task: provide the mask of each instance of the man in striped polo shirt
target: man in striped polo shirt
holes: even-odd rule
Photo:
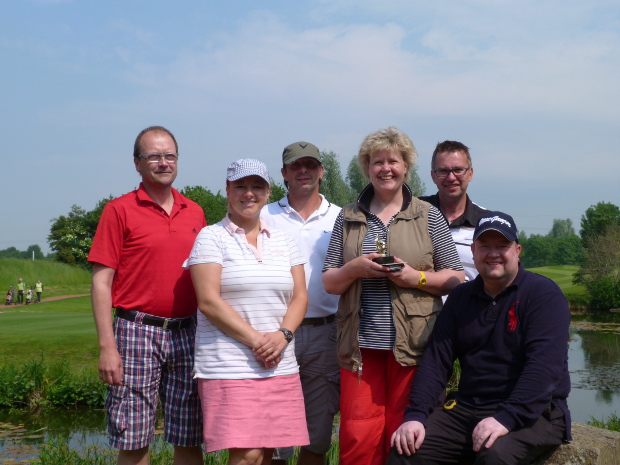
[[[478,273],[474,265],[471,250],[472,239],[474,230],[480,218],[487,210],[472,202],[467,194],[467,190],[469,183],[473,178],[474,171],[468,147],[458,141],[445,141],[437,144],[432,156],[431,167],[431,176],[438,189],[437,194],[429,196],[420,197],[420,199],[428,202],[440,210],[446,219],[466,275],[466,281],[473,280]]]
[[[333,419],[339,408],[339,367],[336,354],[336,326],[335,315],[339,297],[325,292],[322,282],[322,267],[330,240],[334,222],[341,208],[331,203],[318,191],[324,172],[319,149],[308,142],[296,142],[286,147],[282,153],[283,165],[281,172],[289,194],[282,199],[265,206],[261,215],[267,223],[290,234],[297,242],[307,261],[304,266],[308,291],[308,306],[306,317],[295,334],[295,349],[303,389],[310,444],[301,448],[298,464],[303,465],[325,464],[325,454],[330,450]],[[292,449],[277,449],[272,463],[288,458],[292,453]]]

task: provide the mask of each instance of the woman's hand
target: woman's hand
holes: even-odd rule
[[[278,330],[273,332],[262,333],[262,336],[252,349],[255,356],[264,362],[266,367],[270,367],[278,364],[274,363],[279,357],[281,360],[281,354],[288,344],[283,332]]]
[[[448,294],[455,286],[463,282],[465,276],[464,271],[458,271],[450,269],[444,269],[437,271],[424,271],[426,282],[422,287],[419,287],[421,276],[421,272],[405,264],[401,270],[388,273],[388,277],[395,285],[406,288],[417,288],[430,294],[441,296]],[[395,257],[395,262],[404,262],[400,258]]]
[[[388,277],[390,281],[394,282],[397,286],[405,288],[413,288],[418,287],[419,283],[420,283],[421,275],[419,271],[414,269],[410,266],[408,264],[404,264],[403,268],[397,271],[389,272]],[[399,258],[395,256],[394,260],[398,263],[402,263],[404,261]]]
[[[388,277],[390,272],[388,268],[372,261],[372,259],[382,257],[377,253],[370,253],[356,258],[346,263],[341,268],[331,268],[323,273],[322,282],[327,293],[338,295],[342,295],[351,285],[355,281],[359,278],[375,278]]]
[[[376,278],[387,277],[390,273],[389,268],[372,261],[372,259],[381,257],[382,255],[378,253],[370,253],[356,258],[347,263],[348,271],[356,278]]]

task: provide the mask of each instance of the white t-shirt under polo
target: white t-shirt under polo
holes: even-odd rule
[[[306,318],[325,317],[336,313],[339,296],[326,293],[322,281],[322,271],[334,224],[341,208],[329,202],[323,195],[319,194],[322,201],[318,209],[305,222],[296,210],[291,207],[287,197],[265,206],[260,215],[271,226],[285,231],[294,238],[307,261],[304,266],[306,283],[308,291],[308,308]]]
[[[294,286],[291,270],[292,266],[304,264],[305,260],[293,239],[283,231],[271,229],[261,220],[256,249],[248,243],[243,230],[239,228],[227,217],[219,223],[203,228],[198,235],[186,265],[190,266],[203,263],[217,263],[222,266],[221,281],[221,296],[243,319],[259,332],[270,332],[278,330],[288,309]],[[298,367],[294,352],[294,339],[283,352],[282,361],[274,368],[266,368],[254,355],[251,348],[224,333],[199,311],[195,346],[195,370],[197,378],[214,379],[240,379],[261,378],[298,373]]]

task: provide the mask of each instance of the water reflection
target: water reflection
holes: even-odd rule
[[[574,421],[585,423],[593,418],[605,420],[612,412],[620,416],[620,315],[615,314],[595,319],[588,317],[573,317],[569,347],[569,368],[571,375],[572,390],[568,402]],[[105,417],[103,410],[89,409],[70,410],[62,409],[50,409],[37,416],[20,413],[12,413],[6,409],[0,409],[0,459],[10,458],[22,460],[38,456],[38,446],[51,437],[61,437],[68,440],[72,449],[79,450],[88,445],[99,445],[107,448]],[[161,429],[161,418],[158,418],[158,429]]]
[[[12,458],[22,460],[38,457],[38,446],[52,438],[62,438],[68,441],[71,448],[75,450],[80,450],[85,447],[91,445],[107,446],[105,415],[104,410],[83,408],[85,409],[67,410],[69,409],[48,409],[37,415],[32,415],[25,412],[18,412],[7,409],[0,409],[0,459]]]
[[[619,328],[616,324],[614,333],[610,327],[600,331],[600,321],[579,319],[571,329],[571,341],[569,345],[569,366],[572,388],[568,403],[574,421],[586,422],[593,418],[604,421],[612,412],[620,416],[620,336],[617,332]],[[597,326],[597,331],[592,328]]]

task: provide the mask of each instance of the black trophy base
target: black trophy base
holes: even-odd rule
[[[383,266],[386,266],[390,268],[390,271],[396,271],[401,269],[404,267],[405,263],[401,262],[395,262],[393,256],[384,256],[376,258],[375,258],[371,260]]]

